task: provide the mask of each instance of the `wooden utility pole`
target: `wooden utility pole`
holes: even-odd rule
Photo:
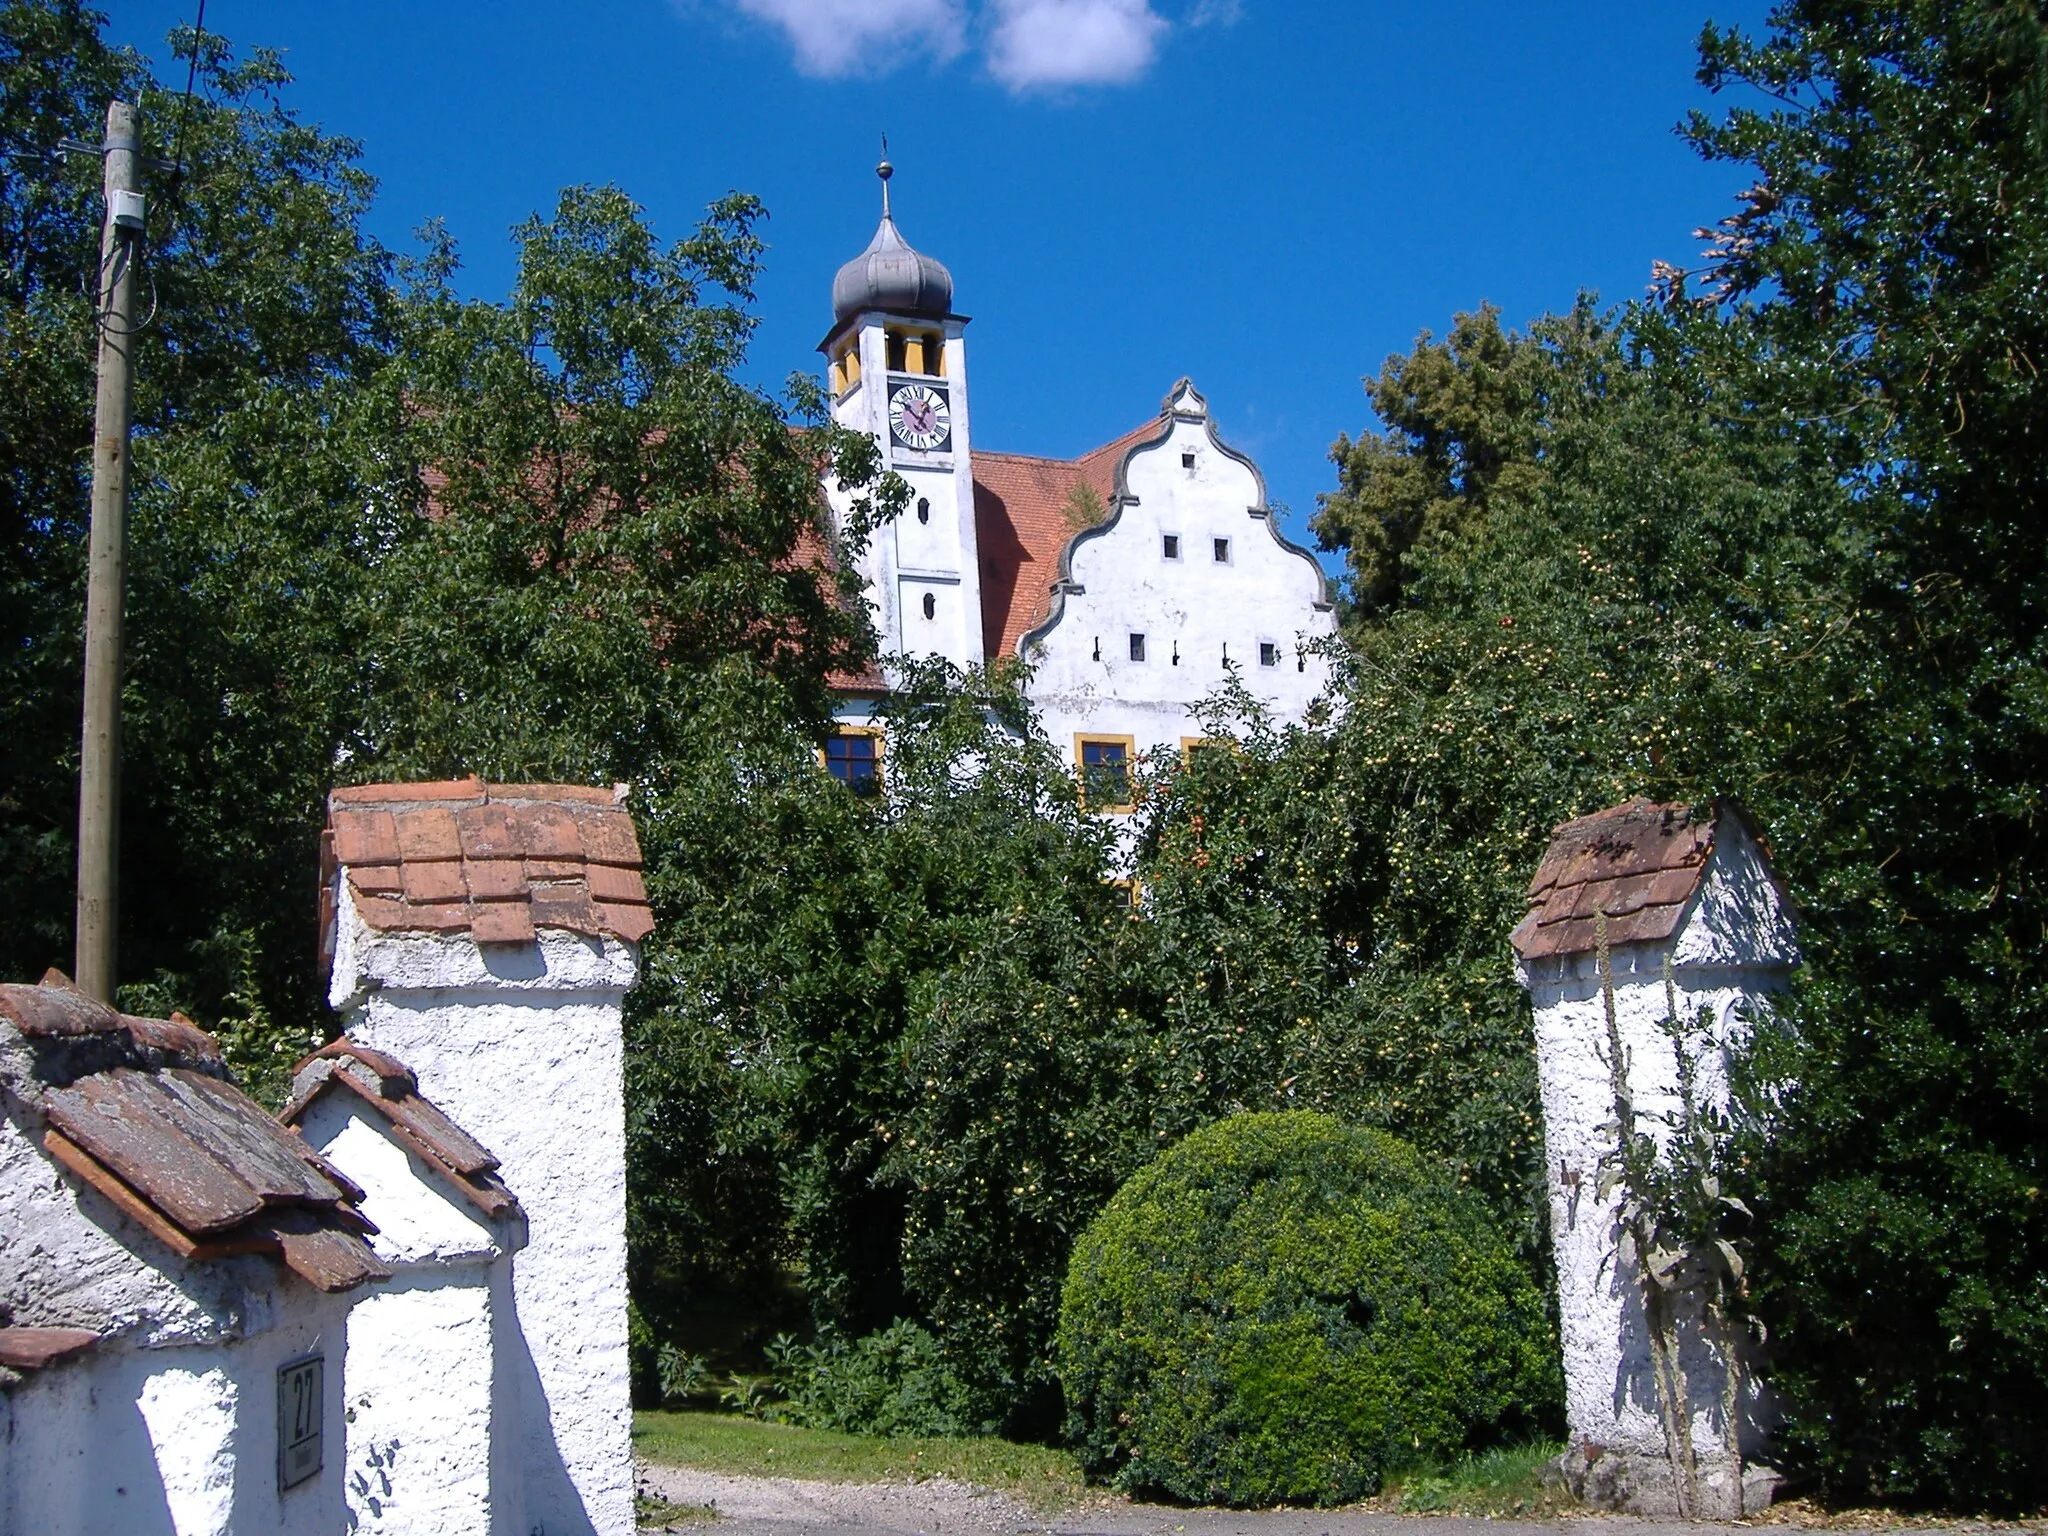
[[[116,981],[117,879],[121,741],[120,712],[125,584],[125,523],[128,504],[136,279],[143,232],[143,199],[136,185],[139,159],[135,108],[116,101],[109,106],[103,152],[106,205],[99,276],[97,381],[86,616],[74,972],[77,985],[90,996],[111,1002]]]

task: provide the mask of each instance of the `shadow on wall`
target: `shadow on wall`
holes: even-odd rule
[[[519,1315],[512,1277],[514,1262],[495,1266],[491,1284],[494,1330],[492,1484],[502,1501],[515,1502],[509,1526],[554,1536],[596,1536],[596,1527],[567,1468],[555,1439],[549,1403]]]
[[[125,1536],[177,1536],[178,1528],[157,1463],[157,1451],[135,1390],[123,1391],[118,1402],[111,1391],[97,1392],[86,1371],[75,1369],[54,1371],[16,1392],[10,1457],[19,1482],[0,1503],[7,1536],[28,1536],[42,1532],[121,1532]],[[133,1384],[138,1390],[145,1378],[137,1371]]]

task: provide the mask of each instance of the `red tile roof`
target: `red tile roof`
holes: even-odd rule
[[[329,827],[323,838],[322,931],[331,946],[333,874],[343,873],[357,910],[371,928],[383,931],[467,932],[481,943],[527,942],[543,927],[640,942],[652,931],[653,919],[641,874],[642,860],[632,820],[622,806],[624,790],[565,785],[494,785],[473,777],[458,781],[337,788],[329,798]]]
[[[1676,934],[1712,851],[1721,816],[1739,813],[1725,801],[1702,814],[1683,804],[1661,804],[1640,799],[1559,825],[1528,889],[1530,910],[1511,936],[1517,952],[1525,959],[1592,953],[1597,947],[1597,914],[1605,912],[1610,946],[1666,941]]]
[[[0,1327],[0,1366],[15,1370],[39,1370],[81,1353],[97,1343],[98,1335],[88,1330],[72,1328]]]
[[[70,988],[57,977],[38,986],[0,986],[0,1021],[28,1040],[69,1046],[35,1053],[32,1078],[0,1077],[0,1085],[43,1129],[42,1143],[51,1156],[173,1251],[188,1259],[266,1253],[323,1290],[341,1290],[387,1274],[361,1239],[375,1228],[355,1210],[363,1192],[227,1080],[216,1043],[188,1021],[135,1020]]]
[[[1085,484],[1107,503],[1115,491],[1117,471],[1128,450],[1165,432],[1168,423],[1156,418],[1073,461],[975,450],[971,455],[981,579],[985,655],[990,659],[1016,656],[1019,638],[1050,613],[1051,587],[1059,578],[1062,552],[1079,530],[1068,508],[1074,488]]]
[[[345,1091],[377,1114],[389,1125],[397,1141],[438,1171],[458,1192],[493,1218],[516,1209],[518,1201],[497,1176],[499,1161],[420,1093],[414,1073],[393,1058],[342,1037],[300,1061],[295,1068],[292,1096],[279,1118],[295,1126],[311,1106],[329,1091]]]

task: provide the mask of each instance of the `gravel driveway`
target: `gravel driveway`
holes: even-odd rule
[[[1239,1511],[1170,1508],[1109,1499],[1049,1516],[1039,1515],[1007,1496],[938,1477],[917,1483],[850,1484],[739,1476],[643,1464],[641,1486],[677,1504],[715,1507],[720,1518],[707,1523],[650,1528],[734,1536],[800,1536],[810,1532],[835,1536],[1018,1536],[1032,1532],[1063,1536],[1731,1536],[1733,1527],[1608,1517],[1525,1521],[1315,1510]]]

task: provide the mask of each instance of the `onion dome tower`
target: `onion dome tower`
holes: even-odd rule
[[[892,167],[885,154],[875,171],[882,183],[881,219],[866,249],[838,269],[832,288],[833,325],[819,349],[829,358],[832,419],[875,439],[885,464],[908,482],[912,492],[904,514],[875,534],[861,563],[885,654],[938,655],[964,667],[983,661],[983,631],[968,426],[963,317],[953,312],[954,280],[944,264],[911,248],[894,221],[890,193]],[[847,499],[827,486],[837,504]]]
[[[843,322],[869,309],[910,317],[943,319],[950,313],[953,293],[952,277],[943,264],[914,250],[904,239],[892,218],[888,184],[894,169],[885,157],[876,168],[882,183],[882,216],[868,248],[840,268],[833,283],[834,322]]]

